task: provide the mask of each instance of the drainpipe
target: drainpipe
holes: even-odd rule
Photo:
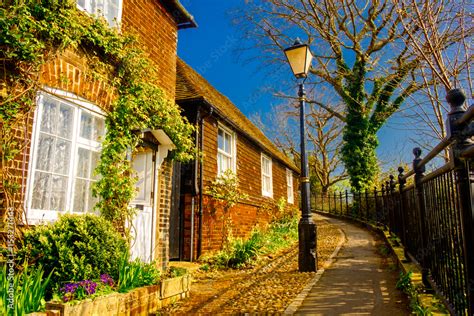
[[[197,258],[201,257],[202,251],[202,239],[203,217],[203,170],[202,155],[203,151],[204,131],[204,120],[212,115],[214,110],[211,105],[208,115],[200,117],[200,133],[199,152],[201,155],[198,160],[199,166],[199,208],[198,213],[199,217],[198,224],[198,241]]]

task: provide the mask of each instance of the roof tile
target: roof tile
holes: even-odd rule
[[[183,61],[182,59],[178,58],[177,63],[176,101],[178,104],[183,101],[201,99],[212,105],[222,117],[228,119],[235,124],[238,129],[249,137],[268,154],[281,161],[288,167],[299,173],[299,168],[268,139],[261,130],[254,125],[227,97],[222,94],[192,68]]]

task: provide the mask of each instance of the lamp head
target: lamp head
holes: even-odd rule
[[[300,39],[298,37],[292,46],[284,50],[285,55],[296,78],[306,78],[310,68],[311,62],[313,57],[309,48],[309,45],[301,43]]]

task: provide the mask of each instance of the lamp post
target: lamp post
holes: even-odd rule
[[[305,98],[304,81],[299,83],[300,123],[301,159],[301,175],[300,179],[301,191],[301,203],[302,213],[300,221],[298,225],[299,245],[299,255],[298,260],[300,272],[312,272],[317,270],[316,233],[316,226],[312,219],[310,207],[310,188],[308,168],[308,162],[306,150],[306,134],[305,111]],[[307,44],[303,44],[297,38],[294,45],[284,50],[284,52],[294,74],[297,79],[306,78],[309,70],[312,58],[313,57]]]

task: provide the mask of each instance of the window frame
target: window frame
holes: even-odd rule
[[[293,171],[290,169],[286,168],[286,172],[287,188],[287,203],[290,204],[294,204],[294,186]]]
[[[92,12],[91,4],[91,0],[84,0],[85,4],[85,6],[84,7],[79,4],[77,0],[76,1],[76,7],[80,10],[90,15],[103,17],[108,23],[110,27],[119,29],[120,30],[122,16],[123,6],[123,0],[118,0],[118,4],[117,6],[118,14],[113,24],[112,21],[108,21],[104,12]],[[102,0],[107,3],[113,0]]]
[[[76,214],[83,214],[86,212],[75,212],[72,210],[74,199],[75,186],[77,175],[78,150],[80,148],[99,153],[102,147],[100,142],[84,138],[80,136],[80,127],[81,113],[85,112],[90,115],[104,119],[105,124],[105,113],[98,106],[87,101],[72,93],[47,87],[43,87],[42,91],[37,94],[36,101],[36,108],[32,128],[31,145],[29,151],[29,156],[28,178],[26,184],[26,198],[24,202],[27,220],[31,223],[35,223],[43,221],[53,221],[57,219],[59,214],[73,213]],[[73,113],[71,134],[71,147],[69,151],[69,156],[68,172],[65,176],[67,185],[64,210],[59,210],[49,209],[45,210],[32,208],[34,185],[37,169],[37,160],[39,152],[39,142],[41,131],[41,124],[44,113],[44,105],[43,101],[45,97],[52,99],[72,107]],[[87,178],[86,181],[90,181],[93,178]],[[104,137],[106,132],[104,125]],[[51,175],[55,172],[47,172]]]
[[[227,127],[219,123],[217,131],[217,168],[217,176],[220,176],[229,169],[221,170],[219,163],[219,154],[231,159],[230,165],[231,165],[230,169],[235,173],[236,173],[237,148],[236,144],[237,140],[236,133]],[[231,152],[230,154],[219,148],[219,130],[223,130],[225,139],[225,134],[228,134],[230,137],[230,146]]]
[[[273,198],[273,173],[272,169],[273,165],[271,157],[263,153],[261,153],[261,178],[262,196]],[[267,160],[269,164],[269,173],[265,173],[264,170],[264,160]],[[270,184],[269,190],[265,190],[264,181],[267,178],[269,178],[269,186]]]

